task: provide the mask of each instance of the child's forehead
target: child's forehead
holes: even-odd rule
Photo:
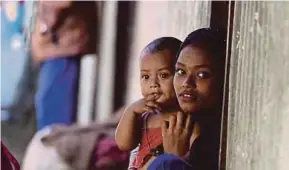
[[[171,61],[174,57],[169,50],[161,50],[163,51],[159,51],[152,53],[142,53],[140,57],[140,61],[143,62],[159,61]]]
[[[149,54],[141,56],[140,61],[140,69],[143,70],[156,70],[164,68],[169,68],[169,69],[173,68],[175,64],[172,59],[173,58],[167,55],[169,54],[163,53],[155,53],[153,54]]]

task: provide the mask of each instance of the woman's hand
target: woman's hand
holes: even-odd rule
[[[167,125],[168,122],[164,121],[162,123],[162,132],[163,142],[164,152],[166,153],[170,153],[180,157],[184,157],[189,150],[190,146],[190,138],[192,134],[193,126],[191,118],[191,114],[187,115],[182,112],[178,112],[177,115],[171,115],[169,119],[169,123],[169,125]]]

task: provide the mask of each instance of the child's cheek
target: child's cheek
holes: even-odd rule
[[[147,90],[146,86],[142,85],[141,88],[141,92],[143,96],[143,97],[147,97],[148,95],[148,88]]]

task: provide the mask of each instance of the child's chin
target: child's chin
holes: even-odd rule
[[[166,106],[171,104],[172,103],[168,100],[161,98],[157,99],[156,102],[162,106]]]

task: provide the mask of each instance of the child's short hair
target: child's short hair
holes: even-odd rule
[[[178,39],[174,37],[160,37],[162,38],[158,38],[149,43],[143,50],[142,53],[148,54],[152,54],[165,50],[169,50],[174,57],[174,61],[178,60],[177,59],[177,54],[179,49],[182,42]]]
[[[181,51],[181,50],[187,46],[191,45],[192,46],[201,48],[203,50],[213,56],[213,59],[219,64],[223,64],[225,63],[226,51],[226,36],[225,31],[224,31],[220,29],[212,28],[202,28],[192,32],[186,37],[184,41],[181,45],[177,54],[178,57]]]

